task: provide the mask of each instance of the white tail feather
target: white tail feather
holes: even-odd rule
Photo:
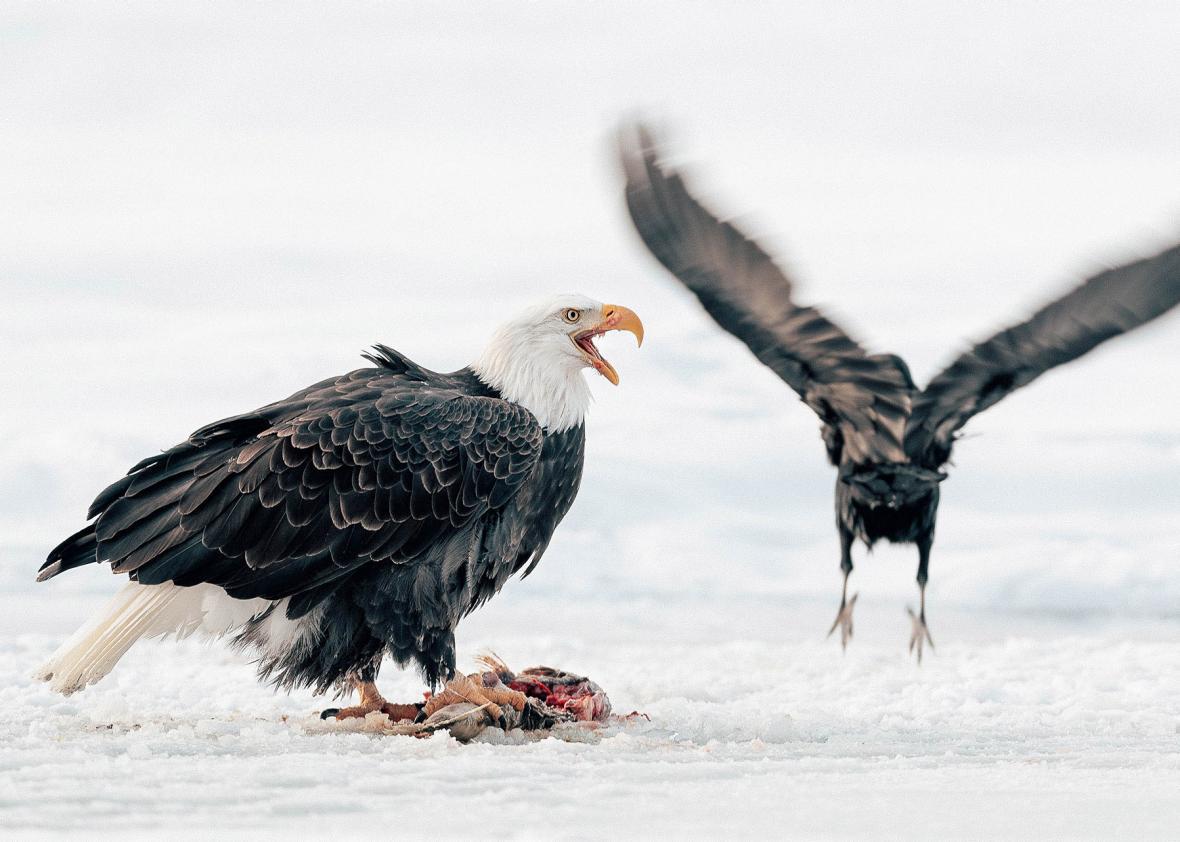
[[[226,634],[266,610],[272,604],[266,600],[234,600],[218,587],[207,585],[186,588],[171,584],[145,585],[129,582],[106,607],[65,641],[35,675],[37,679],[50,682],[51,689],[67,696],[103,678],[138,639],[174,634],[180,639],[200,630],[216,635]],[[226,602],[231,603],[228,613],[225,609]]]

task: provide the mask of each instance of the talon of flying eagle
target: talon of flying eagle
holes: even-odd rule
[[[853,636],[853,610],[859,595],[857,592],[848,601],[842,600],[838,613],[827,635],[829,639],[839,626],[841,632],[841,640],[842,650],[846,650],[847,644]]]
[[[917,615],[911,608],[907,606],[907,612],[912,622],[912,631],[909,646],[909,653],[916,653],[917,662],[921,665],[924,643],[928,643],[932,652],[935,647],[924,617],[924,610]]]
[[[423,709],[423,704],[401,704],[391,703],[384,699],[373,682],[361,682],[356,686],[360,693],[360,704],[343,708],[328,708],[321,712],[320,719],[334,718],[338,721],[350,718],[364,718],[371,712],[381,712],[388,716],[392,722],[396,722],[415,719]]]

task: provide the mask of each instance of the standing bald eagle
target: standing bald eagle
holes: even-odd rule
[[[879,540],[917,544],[920,609],[912,618],[911,649],[921,661],[923,640],[933,645],[925,620],[925,593],[941,483],[958,431],[975,415],[1050,369],[1081,356],[1105,340],[1135,328],[1166,312],[1180,301],[1180,245],[1151,258],[1100,273],[1034,314],[1028,321],[1003,330],[963,354],[919,391],[902,359],[890,354],[871,355],[817,309],[794,302],[792,283],[762,247],[729,222],[722,221],[694,198],[677,172],[662,164],[649,132],[640,127],[623,135],[622,157],[626,180],[626,203],[639,236],[657,260],[692,292],[718,324],[748,346],[758,359],[785,381],[821,417],[823,438],[831,463],[838,468],[835,497],[843,579],[842,600],[829,635],[839,626],[844,646],[852,635],[852,611],[857,597],[847,598],[848,577],[853,568],[850,548],[857,537],[870,548]]]
[[[227,633],[259,653],[259,676],[280,686],[361,691],[361,704],[343,715],[361,715],[387,706],[373,684],[384,654],[403,666],[415,661],[432,687],[455,674],[454,628],[461,618],[495,594],[514,573],[532,571],[577,493],[584,461],[584,415],[591,395],[580,370],[590,366],[616,385],[619,377],[593,344],[604,331],[628,330],[642,342],[643,326],[631,310],[568,294],[529,310],[500,329],[476,363],[448,375],[429,371],[383,345],[367,356],[373,366],[317,383],[277,403],[202,427],[185,442],[142,461],[99,495],[88,511],[94,522],[58,545],[39,572],[39,581],[80,566],[104,561],[131,580],[106,610],[64,643],[38,675],[67,695],[102,678],[139,637]]]

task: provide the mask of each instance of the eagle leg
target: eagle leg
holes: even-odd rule
[[[360,697],[358,705],[344,708],[330,708],[321,712],[321,719],[334,718],[338,720],[349,718],[363,718],[372,712],[380,712],[385,714],[394,722],[405,720],[414,720],[422,710],[423,704],[397,704],[388,702],[379,692],[373,681],[358,681],[356,684]]]
[[[934,644],[927,625],[925,615],[925,589],[928,579],[929,558],[932,541],[931,536],[925,536],[918,541],[920,557],[917,579],[920,591],[920,609],[916,615],[911,608],[907,606],[907,612],[911,620],[912,626],[911,636],[909,644],[909,652],[916,653],[917,661],[921,665],[924,644],[929,644],[930,650],[934,651]]]
[[[841,566],[844,575],[841,601],[837,616],[826,637],[831,637],[838,626],[841,631],[841,640],[842,650],[846,650],[847,644],[853,635],[853,624],[852,615],[859,594],[854,594],[849,600],[847,596],[848,579],[853,569],[853,565],[851,557],[852,534],[841,525],[839,529],[842,553]]]

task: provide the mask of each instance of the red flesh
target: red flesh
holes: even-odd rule
[[[569,712],[579,721],[605,721],[610,713],[609,702],[605,694],[588,680],[579,681],[574,683],[563,683],[547,684],[540,678],[522,673],[508,683],[508,687],[540,700],[550,707]]]

